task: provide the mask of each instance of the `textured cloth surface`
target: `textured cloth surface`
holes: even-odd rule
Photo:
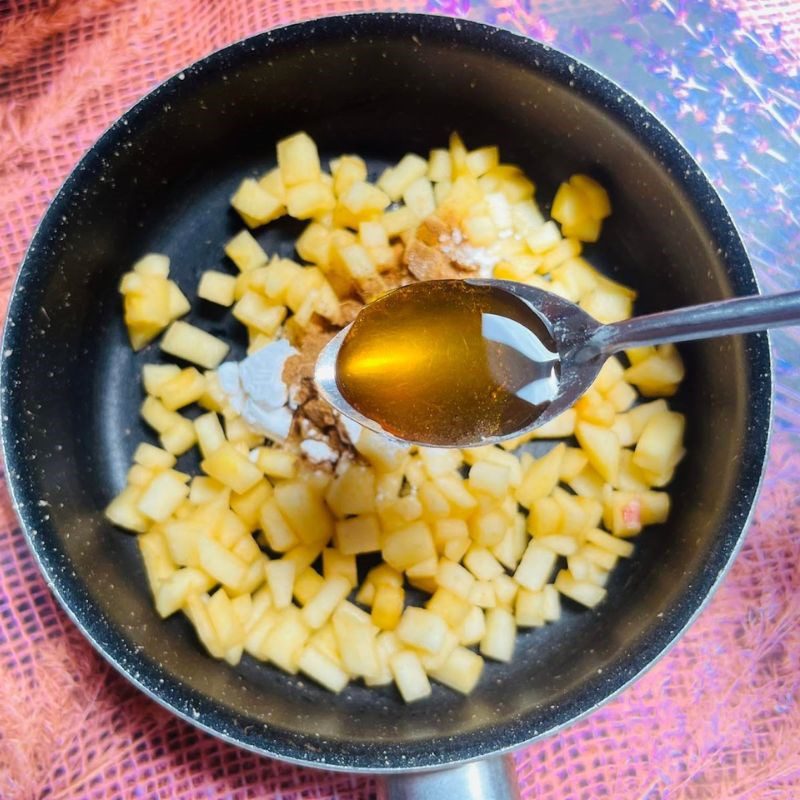
[[[61,180],[101,130],[161,79],[214,49],[264,28],[326,13],[372,10],[425,10],[489,21],[553,43],[598,67],[642,99],[668,123],[701,162],[731,208],[767,291],[797,288],[800,192],[800,3],[795,0],[742,0],[735,2],[574,0],[153,0],[0,0],[0,310],[5,309],[13,277],[37,222]],[[800,633],[797,610],[800,586],[800,342],[791,330],[775,336],[779,381],[770,467],[755,522],[732,571],[705,612],[678,645],[641,680],[592,716],[516,755],[525,798],[644,800],[689,798],[789,800],[800,796],[800,708]],[[4,492],[0,497],[0,799],[13,800],[40,798],[333,798],[361,800],[375,796],[373,779],[313,771],[254,756],[213,739],[172,716],[132,688],[91,649],[52,598],[36,568]]]

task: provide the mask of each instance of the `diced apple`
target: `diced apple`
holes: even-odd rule
[[[292,601],[295,573],[295,565],[291,562],[280,559],[270,561],[265,564],[265,575],[272,597],[274,609],[282,609],[288,607]]]
[[[282,200],[272,195],[258,182],[251,178],[246,178],[240,184],[237,190],[231,198],[231,205],[238,212],[249,227],[256,227],[267,223],[281,216],[284,212],[284,206]]]
[[[355,587],[358,581],[357,576],[357,567],[356,560],[354,555],[346,555],[333,548],[325,548],[322,553],[323,559],[323,574],[326,579],[338,575],[345,577],[348,581],[351,587]]]
[[[228,353],[229,345],[219,339],[196,327],[181,321],[177,321],[172,323],[161,341],[161,350],[169,354],[197,364],[207,369],[215,369]]]
[[[248,565],[216,541],[207,536],[199,536],[197,542],[198,554],[200,565],[205,572],[215,580],[229,588],[235,590],[240,586],[247,573]]]
[[[220,587],[211,597],[206,607],[218,641],[222,649],[226,651],[233,647],[243,644],[245,636],[244,628],[236,614],[231,600],[224,589]]]
[[[566,444],[560,443],[543,456],[531,464],[524,472],[522,481],[516,492],[517,501],[524,507],[529,508],[537,499],[549,496],[554,487],[558,484],[562,461],[566,448]]]
[[[196,442],[196,436],[194,427],[191,421],[176,414],[176,420],[168,429],[162,432],[159,438],[162,447],[173,455],[178,456],[188,451]]]
[[[168,410],[174,411],[197,401],[205,392],[205,377],[193,367],[188,367],[177,374],[160,383],[156,395]]]
[[[480,581],[488,581],[504,573],[503,567],[492,554],[489,550],[481,546],[473,545],[468,550],[463,559],[464,566]]]
[[[313,139],[306,132],[299,132],[281,140],[277,144],[277,159],[283,186],[289,187],[309,181],[317,180],[322,172],[317,147]]]
[[[364,619],[350,612],[348,603],[340,603],[332,618],[337,644],[343,666],[352,677],[369,677],[377,675],[380,671],[380,662],[377,651],[376,642],[376,634],[378,630],[369,620],[368,616]],[[357,611],[361,611],[353,607]]]
[[[224,248],[226,254],[243,273],[266,265],[268,261],[267,255],[249,231],[243,230],[228,241]]]
[[[431,677],[449,687],[464,694],[469,694],[476,686],[482,673],[484,662],[480,656],[467,648],[461,646],[453,649],[443,664],[436,669],[431,671]]]
[[[289,551],[301,542],[298,537],[284,517],[274,497],[269,499],[262,505],[259,518],[262,531],[270,549],[281,553]]]
[[[138,508],[139,503],[143,493],[143,488],[129,485],[106,506],[105,515],[112,523],[133,532],[143,532],[148,530],[151,522]]]
[[[371,514],[367,514],[335,522],[334,540],[337,550],[346,555],[355,555],[363,553],[375,552],[381,549],[380,539],[381,533],[377,517]]]
[[[197,293],[200,298],[207,300],[221,306],[229,307],[233,304],[236,281],[234,276],[225,273],[209,270],[202,274]]]
[[[439,586],[447,589],[462,598],[467,599],[475,582],[475,577],[465,568],[460,564],[447,559],[443,559],[439,562],[436,579]]]
[[[510,661],[513,654],[516,637],[516,625],[513,614],[505,608],[496,607],[486,611],[486,630],[480,644],[480,650],[481,654],[492,659],[505,662]]]
[[[392,630],[396,628],[403,614],[405,594],[402,587],[387,584],[377,585],[372,605],[371,616],[373,624],[384,630]]]
[[[413,565],[436,557],[436,552],[431,531],[428,525],[423,522],[414,522],[412,524],[389,533],[385,537],[382,548],[383,558],[390,565],[399,571],[404,571]]]
[[[349,681],[349,677],[338,664],[314,646],[305,647],[296,662],[299,670],[330,691],[337,693],[341,692]]]
[[[340,575],[336,575],[324,580],[323,584],[314,595],[306,604],[301,613],[304,621],[311,629],[319,629],[326,623],[338,605],[347,595],[351,588],[350,580]]]
[[[442,618],[452,630],[459,630],[472,607],[467,598],[458,595],[443,587],[439,587],[425,605],[430,612]]]
[[[590,608],[594,607],[602,601],[606,595],[605,589],[587,581],[578,581],[566,570],[561,570],[558,575],[555,582],[555,587],[560,593],[581,604]]]
[[[160,616],[167,617],[184,606],[192,595],[207,591],[213,584],[213,580],[201,570],[189,567],[185,567],[174,572],[160,583],[155,595],[155,601],[156,609]]]
[[[170,577],[176,570],[176,566],[173,561],[164,537],[159,531],[154,529],[137,537],[137,543],[142,556],[151,593],[155,598],[162,582]]]
[[[261,480],[262,472],[243,455],[229,442],[225,442],[210,455],[201,462],[201,469],[209,475],[239,494],[246,492]]]
[[[675,412],[667,411],[652,416],[644,426],[636,446],[633,457],[634,464],[641,468],[657,474],[663,473],[674,467],[682,452],[682,446],[685,427],[685,415]]]
[[[330,485],[325,497],[327,504],[340,519],[352,515],[369,514],[375,511],[375,473],[371,468],[351,463],[346,469],[336,476]]]
[[[327,542],[333,534],[333,519],[321,499],[312,489],[308,483],[297,480],[281,482],[275,488],[275,499],[284,517],[300,540],[305,543]]]
[[[472,490],[485,492],[496,497],[502,497],[507,494],[510,482],[510,473],[507,467],[485,461],[479,461],[470,468],[469,477],[469,485]]]
[[[255,463],[267,476],[275,478],[290,479],[295,477],[297,466],[297,457],[292,453],[274,448],[263,447],[258,449]]]
[[[516,597],[515,610],[515,620],[518,627],[540,627],[545,624],[544,611],[544,594],[540,591],[533,592],[525,589],[520,589]]]
[[[576,423],[575,434],[581,447],[587,456],[590,463],[605,480],[611,483],[616,483],[619,469],[620,449],[619,439],[613,430],[583,421]]]
[[[263,646],[263,651],[268,658],[279,667],[290,674],[296,674],[299,668],[299,660],[310,634],[310,629],[304,624],[299,610],[293,606],[289,606],[278,613],[278,619],[275,625],[270,629]]]
[[[540,544],[538,540],[531,540],[514,574],[514,580],[527,589],[534,591],[541,590],[548,581],[557,562],[557,556],[554,551]]]
[[[419,657],[412,650],[401,650],[390,657],[389,661],[392,674],[402,697],[405,702],[410,703],[425,698],[431,694],[431,687]]]
[[[149,518],[158,522],[166,520],[189,494],[189,490],[183,475],[172,470],[168,470],[161,473],[154,478],[141,496],[136,507],[139,512]]]

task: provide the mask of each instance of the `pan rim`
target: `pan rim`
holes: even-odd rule
[[[716,243],[725,244],[727,277],[735,294],[760,290],[737,230],[721,199],[695,162],[671,131],[634,97],[598,71],[552,47],[516,33],[479,22],[418,13],[371,12],[327,16],[279,27],[245,38],[209,54],[160,83],[113,122],[83,156],[61,186],[36,229],[15,280],[4,326],[0,372],[0,430],[9,492],[24,535],[51,592],[95,649],[136,687],[171,712],[204,731],[237,746],[295,764],[333,770],[377,773],[441,768],[516,749],[575,722],[612,699],[663,657],[703,610],[738,553],[751,520],[764,476],[772,423],[773,370],[769,335],[753,334],[746,338],[745,357],[751,373],[748,379],[751,396],[749,414],[758,438],[748,442],[748,456],[738,478],[740,514],[718,532],[715,569],[661,620],[655,621],[635,651],[619,661],[624,667],[609,690],[600,677],[581,693],[589,699],[552,715],[554,720],[538,730],[530,720],[508,720],[457,736],[455,746],[448,736],[402,743],[348,742],[348,756],[337,758],[314,738],[264,725],[255,734],[231,733],[233,712],[218,701],[198,697],[194,691],[176,681],[168,696],[159,679],[174,680],[124,644],[124,638],[97,609],[75,595],[81,581],[59,568],[58,553],[49,552],[37,535],[42,513],[31,500],[33,488],[18,468],[19,456],[10,439],[9,377],[17,349],[14,318],[26,285],[40,276],[42,265],[37,254],[88,161],[114,146],[115,138],[167,92],[190,88],[193,75],[212,74],[221,62],[241,50],[245,59],[248,51],[307,42],[318,26],[332,39],[359,34],[399,38],[416,34],[436,44],[458,37],[459,46],[507,60],[572,88],[588,101],[600,104],[632,135],[661,154],[662,167],[666,161],[675,180],[694,206]],[[208,704],[198,715],[197,705]]]

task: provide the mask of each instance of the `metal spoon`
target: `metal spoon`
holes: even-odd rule
[[[612,324],[601,324],[575,304],[554,294],[520,283],[489,279],[467,281],[472,284],[502,289],[525,301],[531,308],[531,312],[545,321],[555,342],[560,362],[560,377],[557,395],[539,417],[525,428],[504,431],[499,435],[477,441],[456,438],[445,446],[466,447],[490,444],[521,435],[548,422],[573,405],[591,385],[606,359],[615,353],[628,348],[746,333],[800,323],[800,291],[764,296],[753,296],[713,302],[639,317]],[[358,412],[342,395],[336,381],[337,356],[349,329],[350,324],[334,337],[320,353],[315,370],[315,380],[320,393],[337,411],[370,429],[388,435],[378,423]]]

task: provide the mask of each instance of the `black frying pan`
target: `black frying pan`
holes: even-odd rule
[[[101,510],[121,487],[134,445],[152,435],[138,420],[140,366],[157,358],[153,346],[135,356],[127,344],[116,286],[122,273],[147,250],[169,253],[178,282],[191,297],[202,270],[226,267],[221,244],[242,226],[227,204],[238,180],[272,165],[274,141],[301,128],[310,131],[327,157],[349,151],[368,154],[374,172],[409,150],[425,153],[457,128],[471,145],[498,143],[506,160],[519,163],[539,181],[538,198],[548,201],[558,183],[574,171],[592,171],[610,188],[615,210],[590,258],[614,276],[639,289],[641,313],[758,291],[758,287],[739,238],[723,206],[701,171],[665,128],[621,89],[575,60],[535,42],[479,24],[425,16],[373,14],[319,20],[264,33],[213,54],[157,88],[104,134],[64,184],[38,230],[19,274],[5,330],[2,387],[3,443],[9,481],[22,524],[47,580],[68,612],[100,652],[143,691],[193,724],[253,751],[312,766],[365,771],[421,770],[452,765],[513,748],[577,719],[625,686],[663,653],[702,607],[737,550],[750,516],[764,465],[770,421],[771,369],[767,336],[760,334],[683,346],[689,376],[678,404],[688,413],[688,455],[672,488],[675,504],[669,523],[642,536],[635,559],[614,571],[607,601],[593,612],[567,605],[562,622],[520,635],[516,656],[510,665],[490,664],[475,694],[465,699],[437,685],[430,700],[406,707],[393,691],[351,686],[339,696],[246,658],[236,670],[205,655],[183,618],[157,619],[134,541],[105,522]],[[391,782],[396,796],[463,797],[463,781],[484,781],[484,793],[509,791],[498,762]],[[288,222],[270,226],[257,236],[268,251],[289,255],[299,227]],[[192,315],[203,327],[242,343],[238,326],[195,305]]]

